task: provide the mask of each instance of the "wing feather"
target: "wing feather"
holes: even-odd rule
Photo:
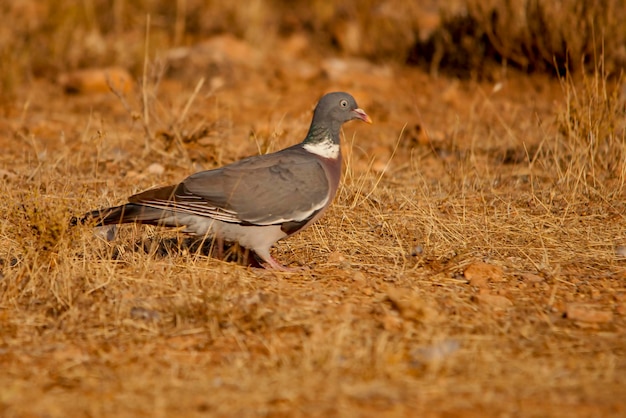
[[[213,218],[224,222],[245,223],[260,225],[278,224],[291,221],[300,221],[310,218],[327,204],[330,197],[330,187],[326,172],[318,159],[312,157],[300,148],[292,147],[277,153],[247,158],[238,162],[218,169],[200,172],[189,177],[178,185],[149,190],[129,198],[131,202],[162,209],[168,209]]]

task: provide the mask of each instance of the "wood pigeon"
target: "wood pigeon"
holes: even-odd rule
[[[337,191],[341,174],[340,130],[343,123],[356,119],[371,123],[369,116],[361,109],[349,93],[335,92],[324,95],[317,104],[308,133],[302,142],[273,153],[249,157],[220,168],[199,172],[188,177],[179,184],[151,189],[131,196],[124,205],[89,212],[81,218],[81,222],[95,220],[95,226],[101,226],[125,223],[137,223],[171,227],[184,227],[183,232],[198,236],[213,236],[218,244],[218,254],[222,255],[224,241],[235,242],[252,251],[271,269],[290,270],[271,257],[270,249],[276,242],[304,229],[320,218],[331,203]]]

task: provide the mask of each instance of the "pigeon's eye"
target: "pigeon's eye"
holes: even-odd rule
[[[344,108],[348,106],[348,104],[347,100],[343,99],[345,100],[341,100],[340,102],[340,106]]]

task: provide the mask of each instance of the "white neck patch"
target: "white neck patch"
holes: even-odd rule
[[[327,139],[321,142],[312,143],[308,143],[303,146],[307,151],[327,159],[337,159],[339,155],[340,151],[340,145],[335,143],[329,138],[325,138]]]

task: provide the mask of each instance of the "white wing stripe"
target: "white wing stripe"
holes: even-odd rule
[[[185,202],[156,199],[156,200],[145,201],[140,204],[157,209],[167,209],[211,218],[225,222],[234,223],[242,223],[243,221],[235,211],[208,205],[206,201],[202,202]],[[280,224],[285,222],[300,221],[308,219],[321,209],[325,207],[329,199],[328,195],[324,200],[313,206],[308,210],[295,212],[288,218],[281,217],[277,219],[275,218],[265,220],[259,219],[254,219],[245,221],[258,225],[267,225]]]
[[[153,200],[151,201],[145,201],[140,203],[146,206],[158,209],[166,209],[207,217],[226,222],[233,222],[240,223],[242,220],[237,217],[235,212],[226,210],[220,208],[212,207],[196,203],[186,203],[158,200]]]

